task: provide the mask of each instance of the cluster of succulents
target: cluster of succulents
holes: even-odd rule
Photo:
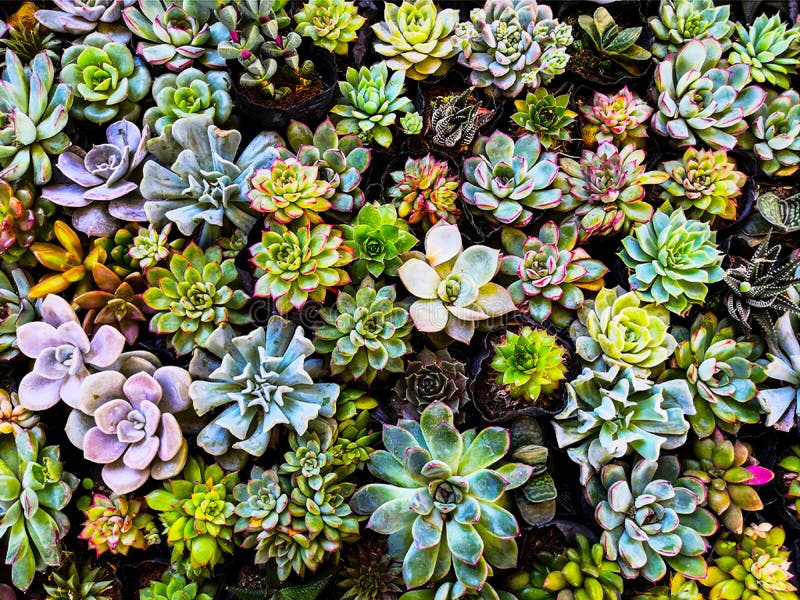
[[[0,599],[107,600],[624,600],[797,600],[800,532],[800,222],[800,30],[796,2],[703,0],[552,2],[545,0],[38,0],[0,3]]]

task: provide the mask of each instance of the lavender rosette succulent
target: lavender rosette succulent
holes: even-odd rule
[[[45,9],[36,11],[35,16],[36,20],[52,32],[80,35],[89,34],[95,30],[110,36],[120,43],[127,44],[131,38],[131,33],[121,23],[123,9],[133,4],[136,0],[52,0],[58,10]]]

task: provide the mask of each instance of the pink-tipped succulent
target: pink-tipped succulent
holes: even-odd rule
[[[615,94],[607,95],[600,92],[595,92],[591,105],[580,106],[585,119],[597,128],[595,136],[598,142],[612,142],[618,144],[632,144],[638,147],[642,147],[647,137],[647,122],[653,113],[653,109],[636,94],[631,92],[627,86]]]
[[[158,543],[159,538],[153,515],[148,513],[145,501],[141,498],[111,497],[100,494],[94,494],[90,505],[83,511],[86,517],[83,529],[77,538],[87,541],[89,550],[95,550],[97,557],[106,552],[127,556],[130,549],[144,549],[153,543]]]

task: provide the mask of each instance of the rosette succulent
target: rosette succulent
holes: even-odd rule
[[[435,402],[441,402],[447,405],[457,414],[460,408],[469,401],[468,380],[463,363],[453,358],[445,348],[434,352],[424,347],[413,359],[408,361],[405,375],[399,379],[394,388],[394,400],[401,410],[405,418],[416,418],[429,405]]]
[[[715,6],[714,0],[661,0],[659,8],[659,15],[648,19],[655,38],[651,51],[657,59],[662,60],[670,53],[678,51],[689,41],[695,39],[715,38],[721,45],[722,50],[728,49],[731,43],[730,38],[734,30],[734,23],[730,21],[730,5]]]
[[[143,550],[153,543],[158,543],[159,538],[154,521],[154,516],[146,511],[146,505],[144,499],[121,496],[109,497],[96,493],[91,497],[91,504],[83,510],[85,517],[84,527],[78,537],[87,542],[89,550],[95,550],[97,557],[106,552],[116,554],[127,555],[131,548]]]
[[[314,44],[340,55],[347,55],[349,43],[356,40],[358,31],[367,20],[358,13],[354,2],[345,0],[307,0],[294,15],[297,33],[312,40]]]
[[[225,62],[217,51],[217,44],[230,38],[230,33],[223,23],[214,21],[210,3],[191,0],[138,0],[138,6],[131,6],[124,9],[122,14],[125,24],[135,36],[142,39],[137,46],[137,53],[152,65],[162,65],[173,71],[180,71],[192,65],[195,60],[209,69],[221,69],[225,67]]]
[[[578,238],[578,225],[573,219],[559,225],[549,220],[541,226],[537,235],[528,237],[518,229],[509,227],[502,229],[502,243],[506,252],[501,261],[501,273],[510,276],[518,278],[507,287],[514,304],[523,308],[527,302],[528,313],[538,322],[542,323],[549,319],[559,327],[567,327],[575,311],[584,305],[585,300],[584,291],[597,291],[603,287],[603,278],[609,269],[601,262],[591,259],[584,249],[576,246]]]
[[[139,590],[139,600],[213,600],[211,594],[200,591],[199,582],[188,580],[182,575],[171,570],[167,570],[163,575],[161,581],[151,581],[148,587]]]
[[[399,121],[399,125],[403,132],[408,135],[419,135],[422,131],[424,125],[423,118],[417,111],[407,113],[400,117]]]
[[[794,174],[800,166],[800,93],[791,89],[778,94],[773,90],[768,91],[767,100],[750,118],[750,127],[743,133],[738,142],[739,146],[753,153],[761,170],[768,175],[782,177]]]
[[[405,75],[403,71],[394,72],[390,78],[387,63],[382,61],[369,67],[362,67],[358,70],[348,66],[345,81],[339,81],[340,97],[330,111],[335,117],[338,134],[358,134],[367,142],[374,141],[387,149],[392,143],[392,134],[389,126],[395,123],[398,112],[407,113],[414,109],[411,100],[403,95]]]
[[[75,98],[70,111],[71,117],[99,124],[108,122],[115,118],[136,120],[141,112],[140,102],[148,95],[153,80],[143,62],[133,56],[126,46],[115,41],[109,36],[95,32],[85,37],[83,43],[67,47],[62,57],[61,81],[72,86],[75,93]]]
[[[439,10],[432,0],[404,0],[400,6],[387,2],[384,6],[384,20],[373,25],[372,29],[377,39],[374,45],[375,51],[386,58],[386,65],[394,71],[404,71],[407,77],[414,80],[420,80],[445,74],[452,65],[452,58],[460,51],[454,31],[459,21],[458,10],[450,8]]]
[[[150,224],[147,229],[141,227],[138,233],[132,240],[132,244],[128,252],[129,257],[133,260],[137,262],[143,270],[156,265],[168,258],[171,254],[171,250],[178,245],[173,242],[172,244],[168,239],[172,224],[170,223],[159,230]]]
[[[552,187],[558,173],[557,155],[553,153],[541,153],[541,145],[536,135],[524,135],[515,141],[504,133],[497,131],[489,137],[480,137],[473,146],[474,155],[464,160],[464,172],[466,180],[461,189],[464,200],[481,211],[488,213],[489,218],[500,223],[520,227],[528,224],[537,210],[544,210],[558,206],[561,201],[562,191]]]
[[[797,64],[800,53],[800,26],[796,25],[789,27],[783,22],[778,14],[771,17],[764,14],[757,16],[748,29],[740,23],[736,24],[737,38],[733,42],[728,61],[731,65],[742,63],[750,66],[750,76],[752,81],[784,89],[791,88],[791,77],[797,74]]]
[[[800,418],[800,346],[798,317],[788,311],[778,318],[774,326],[776,341],[768,354],[769,362],[764,369],[765,375],[780,387],[766,387],[758,390],[758,401],[766,414],[765,425],[787,432],[797,425]]]
[[[39,418],[38,414],[22,406],[19,402],[18,394],[15,392],[10,392],[0,389],[0,434],[17,434],[23,430],[35,428],[39,422]]]
[[[723,257],[716,244],[716,234],[706,222],[686,219],[682,210],[676,210],[670,216],[660,211],[655,213],[652,220],[635,228],[633,233],[622,240],[623,249],[618,255],[631,271],[629,279],[630,287],[643,300],[666,308],[677,315],[685,314],[692,305],[703,303],[708,293],[708,285],[722,280],[724,273],[721,267]]]
[[[342,600],[392,600],[402,593],[402,583],[401,564],[383,551],[374,548],[374,544],[362,543],[366,548],[355,547],[340,572],[341,579],[336,586],[342,590]]]
[[[504,342],[494,347],[494,356],[489,364],[498,374],[497,383],[507,387],[512,396],[520,396],[528,401],[535,402],[542,394],[547,395],[555,392],[566,375],[566,369],[564,365],[564,350],[559,345],[557,339],[543,330],[526,327],[517,334],[508,330]]]
[[[706,600],[705,596],[700,592],[699,586],[697,581],[676,573],[671,575],[668,582],[657,586],[651,586],[646,590],[632,596],[631,600]]]
[[[706,538],[716,531],[717,523],[712,514],[702,506],[706,498],[706,489],[700,480],[680,475],[680,463],[675,456],[663,456],[657,461],[641,459],[630,468],[614,463],[604,466],[599,474],[591,479],[587,488],[587,494],[595,509],[595,519],[603,531],[600,539],[608,559],[617,561],[625,578],[633,578],[640,575],[649,581],[657,582],[667,574],[667,564],[675,572],[697,580],[706,575],[707,565],[704,556],[707,547]]]
[[[631,144],[637,147],[644,146],[647,135],[647,122],[653,114],[653,109],[643,100],[626,86],[613,95],[607,95],[600,92],[595,92],[591,104],[581,105],[581,111],[591,128],[595,130],[594,136],[599,143],[610,142],[618,145]]]
[[[26,591],[32,583],[36,571],[44,571],[47,567],[60,565],[60,544],[69,529],[69,520],[62,510],[67,506],[79,480],[70,473],[64,471],[58,446],[45,446],[44,435],[39,428],[19,432],[14,435],[0,435],[0,524],[0,543],[6,548],[5,563],[11,566],[11,583],[20,590]]]
[[[462,585],[475,589],[482,588],[492,568],[510,568],[516,565],[518,525],[514,516],[500,505],[505,492],[524,484],[533,468],[518,463],[492,468],[509,450],[508,430],[492,427],[459,433],[454,426],[452,409],[441,403],[433,403],[420,415],[420,421],[400,420],[396,426],[385,425],[383,431],[384,450],[373,452],[368,466],[373,475],[389,483],[368,484],[357,491],[350,503],[360,514],[371,514],[367,527],[389,537],[390,554],[403,562],[403,575],[406,586],[411,588],[442,579],[452,570]]]
[[[554,96],[549,93],[544,88],[540,88],[526,95],[525,99],[518,99],[513,102],[517,112],[511,115],[513,122],[523,129],[536,135],[544,148],[550,149],[559,143],[568,141],[570,137],[569,127],[574,121],[578,114],[567,108],[570,98],[569,94]]]
[[[29,267],[32,258],[28,248],[36,241],[43,241],[51,238],[53,233],[53,225],[49,222],[55,211],[55,206],[44,198],[39,197],[32,185],[18,182],[15,187],[0,179],[0,260],[11,265],[19,263]]]
[[[498,284],[492,282],[500,267],[500,251],[481,245],[475,245],[463,250],[460,231],[457,226],[441,221],[427,232],[425,239],[425,254],[418,252],[409,253],[409,257],[399,269],[398,274],[405,288],[416,298],[408,311],[418,331],[435,334],[441,332],[453,340],[469,343],[479,322],[511,312],[515,308],[509,292]]]
[[[584,486],[593,474],[608,463],[632,453],[651,461],[657,460],[664,450],[674,450],[685,444],[690,426],[685,416],[694,414],[692,391],[685,381],[675,380],[653,385],[649,381],[638,378],[630,368],[622,369],[615,365],[603,373],[586,368],[577,378],[567,385],[567,405],[553,423],[559,448],[569,447],[568,456],[581,467],[581,482]]]
[[[396,208],[391,204],[372,203],[364,206],[349,225],[342,225],[344,237],[353,248],[355,260],[349,268],[355,277],[361,279],[369,274],[377,278],[384,273],[396,277],[398,268],[402,263],[400,256],[414,247],[418,240],[409,232],[407,223],[398,217]]]
[[[196,346],[204,347],[212,332],[222,324],[242,325],[249,322],[250,318],[245,308],[249,298],[245,292],[230,285],[240,280],[233,259],[222,259],[221,249],[216,245],[204,251],[192,242],[183,252],[172,254],[168,269],[161,267],[153,267],[147,270],[148,287],[143,296],[145,303],[156,312],[150,323],[151,331],[162,334],[169,334],[168,342],[178,355],[186,354]]]
[[[396,205],[398,215],[410,224],[422,223],[425,228],[442,220],[453,222],[461,212],[456,206],[458,198],[458,178],[450,173],[450,167],[446,160],[439,161],[429,154],[419,159],[408,157],[403,170],[389,173],[395,183],[389,188],[387,195]]]
[[[305,433],[311,420],[321,417],[332,417],[335,411],[339,390],[338,384],[319,382],[323,374],[322,360],[310,358],[315,349],[301,327],[278,316],[272,316],[265,330],[261,327],[244,336],[235,337],[229,327],[218,329],[209,338],[206,350],[196,350],[188,369],[194,378],[189,391],[195,411],[201,416],[215,411],[211,420],[198,435],[197,444],[210,454],[232,465],[249,455],[260,456],[265,452],[273,429],[278,425],[286,425],[301,435]]]
[[[680,50],[669,55],[656,66],[655,81],[658,111],[653,116],[651,124],[656,133],[671,138],[680,146],[695,146],[701,141],[712,148],[730,150],[736,145],[738,136],[747,130],[748,125],[744,118],[759,110],[766,98],[766,92],[757,86],[747,85],[750,80],[750,67],[742,63],[727,66],[722,60],[722,46],[715,38],[705,38],[701,40],[694,39],[686,43]]]
[[[555,210],[573,213],[579,222],[581,240],[593,235],[607,235],[617,232],[629,230],[634,223],[647,223],[653,215],[653,207],[645,201],[645,185],[662,183],[669,177],[666,173],[655,171],[646,171],[645,151],[629,144],[620,149],[608,142],[602,142],[596,151],[584,150],[579,161],[562,155],[559,162],[561,170],[555,180],[555,186],[564,192]]]
[[[5,51],[5,66],[0,83],[0,178],[10,182],[18,181],[30,173],[34,185],[42,185],[48,182],[53,174],[50,156],[64,152],[71,142],[63,130],[67,123],[74,96],[72,86],[63,83],[55,84],[55,69],[52,61],[45,51],[37,54],[30,64],[24,66],[18,57],[10,50]]]
[[[295,157],[275,160],[269,168],[255,170],[250,179],[252,189],[247,193],[253,209],[266,214],[269,220],[284,225],[294,221],[302,223],[321,223],[322,217],[318,214],[326,211],[333,206],[328,199],[333,193],[333,187],[330,182],[319,178],[319,167],[315,165],[305,165]]]
[[[38,312],[34,304],[28,296],[32,282],[30,276],[23,269],[11,269],[10,278],[4,273],[0,271],[0,361],[11,361],[20,354],[17,338],[17,331],[19,327],[34,320],[37,316]]]
[[[125,43],[130,40],[130,34],[123,27],[121,32],[117,24],[122,20],[122,10],[133,4],[136,0],[54,0],[57,10],[36,10],[35,19],[51,31],[60,33],[81,34],[87,34],[96,30],[102,33],[111,35]]]

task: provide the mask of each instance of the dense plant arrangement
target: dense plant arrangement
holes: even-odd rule
[[[800,124],[800,26],[796,2],[697,0],[473,0],[457,3],[435,0],[8,0],[0,12],[0,600],[646,600],[796,600],[800,559]]]

